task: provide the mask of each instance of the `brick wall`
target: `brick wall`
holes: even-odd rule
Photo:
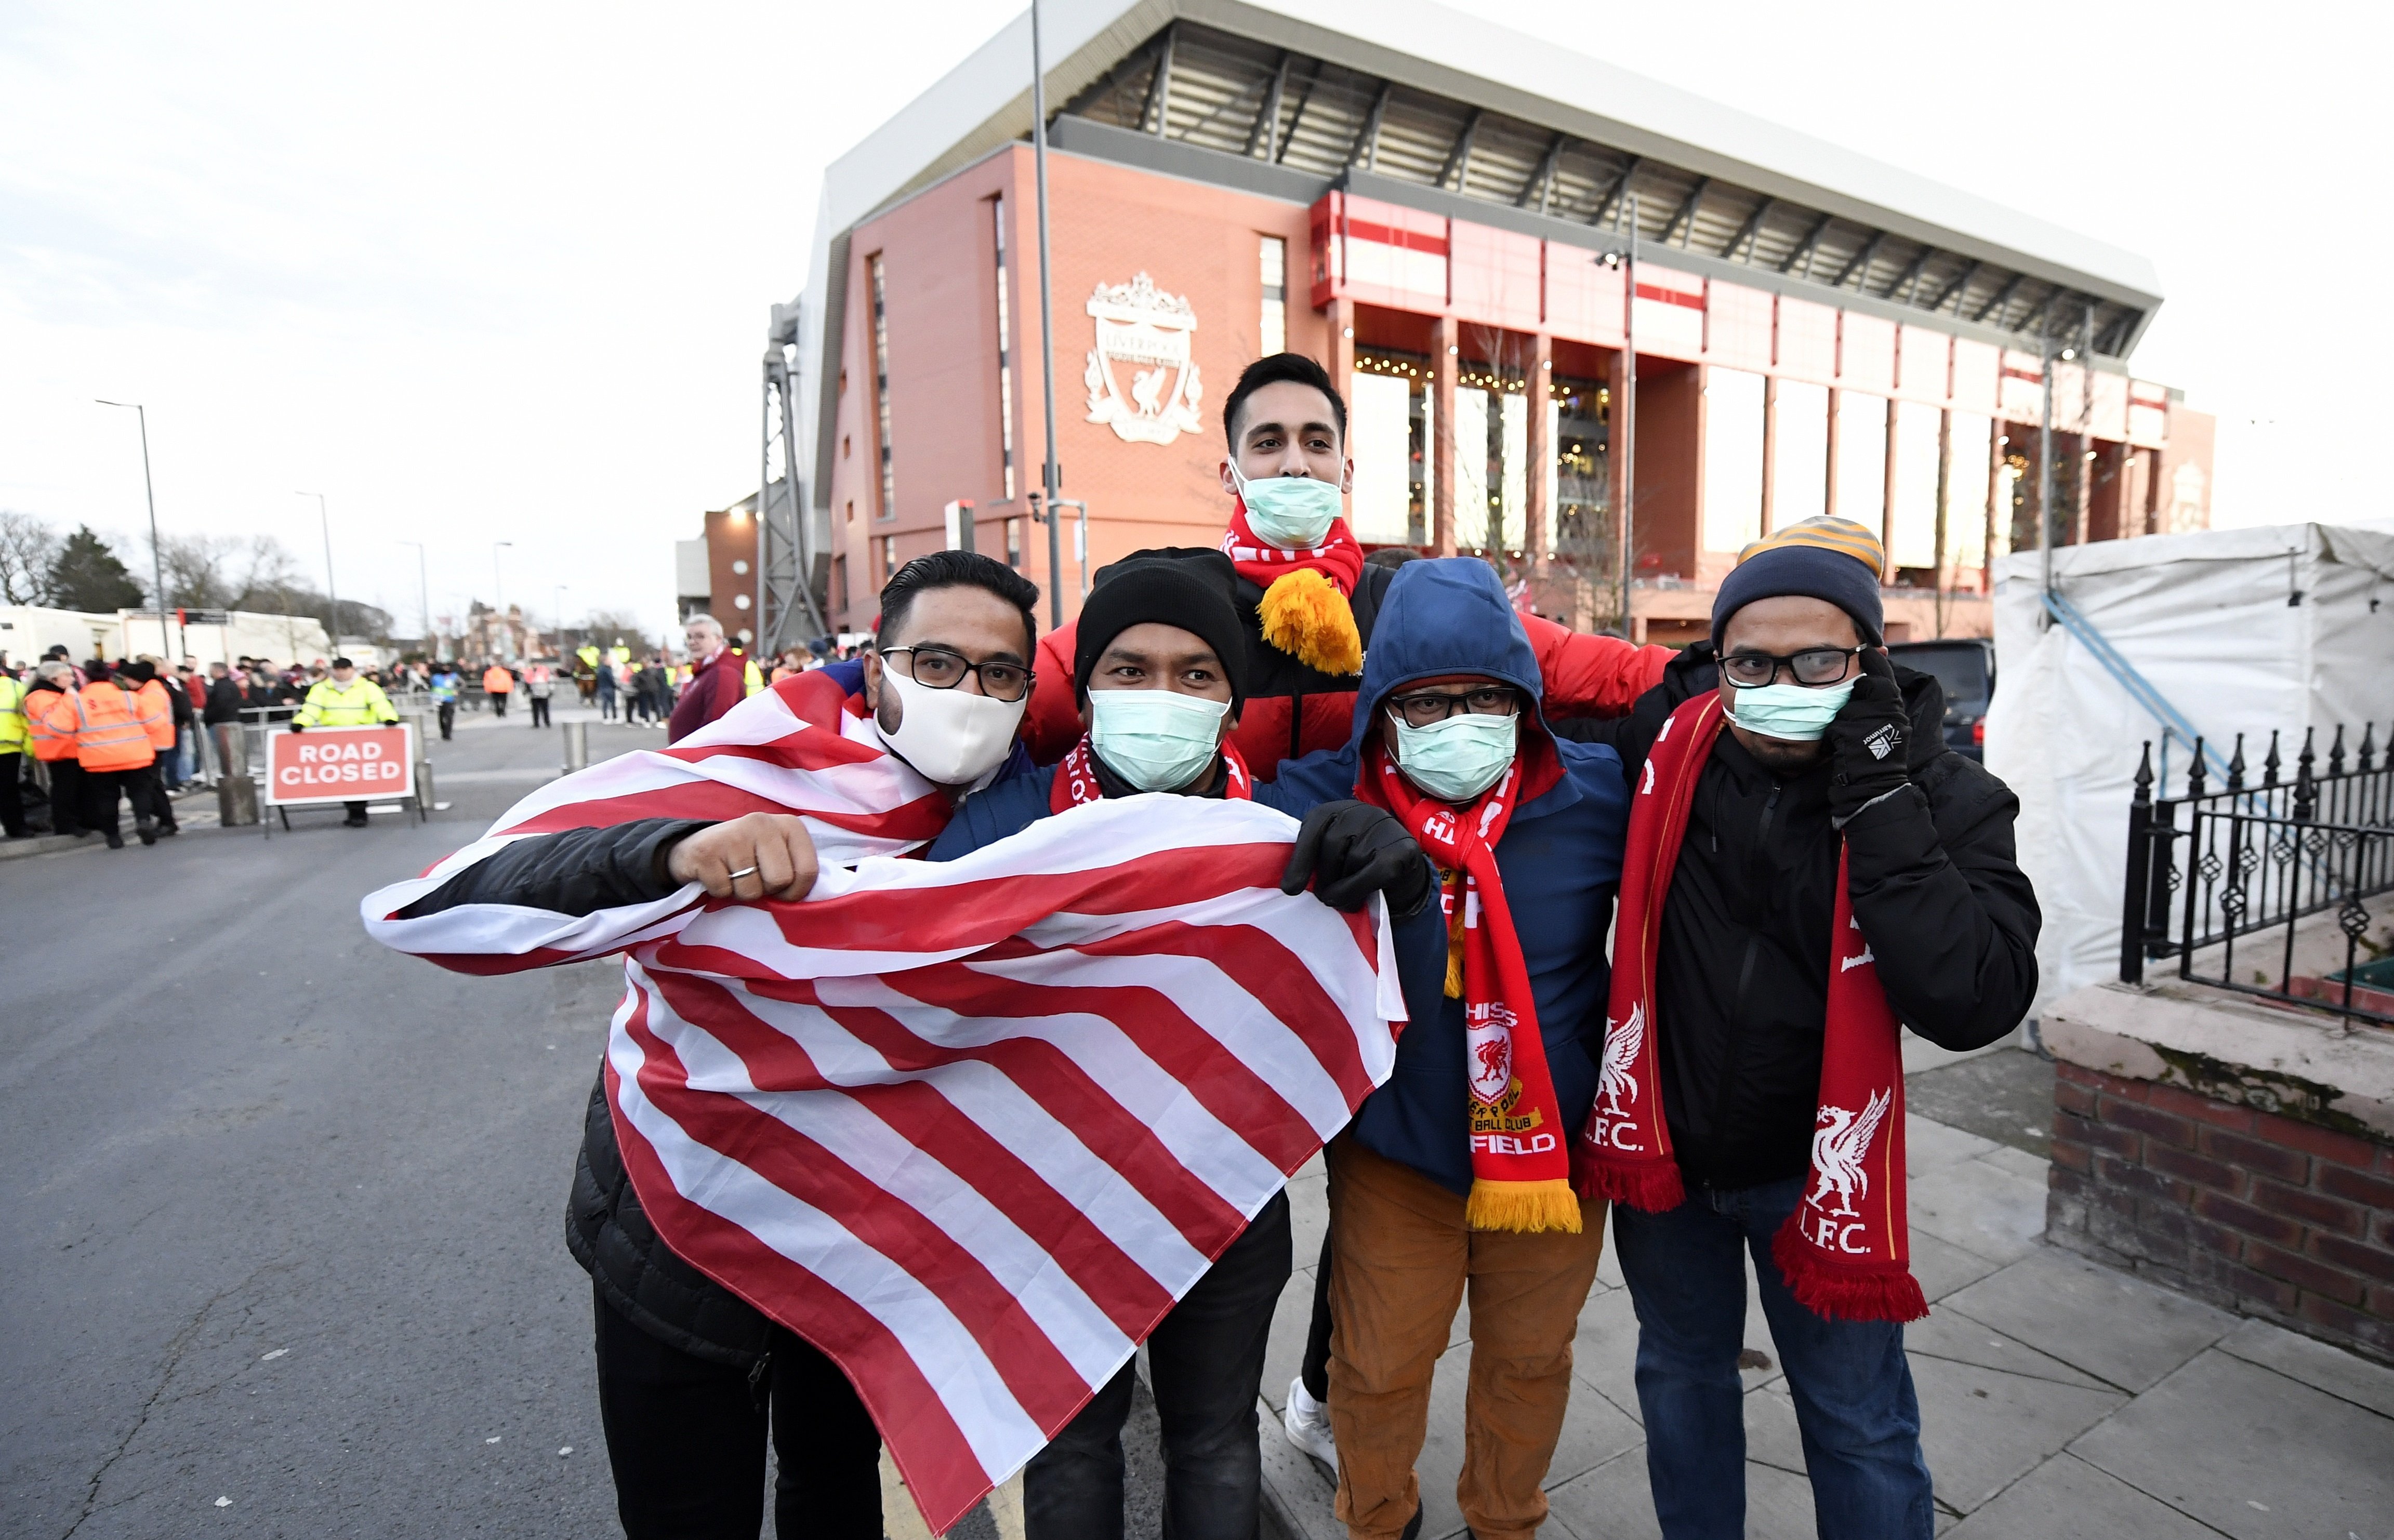
[[[2394,1361],[2394,1147],[2164,1086],[2118,1078],[2065,1062],[2059,1065],[2047,1230],[2052,1240],[2244,1313],[2260,1316],[2387,1361]]]

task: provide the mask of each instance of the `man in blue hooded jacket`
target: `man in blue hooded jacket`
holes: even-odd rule
[[[1493,568],[1474,559],[1406,562],[1388,587],[1366,660],[1348,747],[1282,764],[1269,799],[1333,836],[1352,809],[1388,807],[1438,862],[1449,934],[1399,926],[1399,959],[1410,1014],[1392,1073],[1329,1149],[1331,1234],[1329,1408],[1340,1476],[1336,1513],[1358,1540],[1416,1533],[1422,1507],[1414,1466],[1425,1436],[1433,1368],[1467,1286],[1473,1343],[1458,1504],[1478,1540],[1527,1540],[1547,1514],[1543,1487],[1569,1396],[1573,1333],[1600,1254],[1605,1206],[1569,1195],[1567,1145],[1595,1100],[1610,972],[1604,944],[1620,875],[1629,795],[1618,756],[1608,747],[1555,740],[1538,710],[1544,690],[1534,653]]]

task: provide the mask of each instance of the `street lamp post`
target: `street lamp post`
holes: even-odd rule
[[[1052,329],[1048,199],[1045,118],[1044,62],[1039,0],[1032,0],[1033,139],[1039,253],[1038,257],[1042,346],[1042,378],[1045,405],[1046,452],[1042,512],[1047,523],[1050,630],[1062,625],[1060,573],[1060,533],[1057,508],[1060,479],[1058,462]]]
[[[166,615],[167,597],[163,579],[163,554],[160,546],[154,502],[154,490],[146,434],[146,407],[141,403],[125,403],[95,399],[98,404],[136,410],[139,423],[147,500],[152,545],[154,586],[162,636],[161,658],[173,657],[176,652],[171,642]]]
[[[336,592],[329,532],[329,520],[323,494],[320,493],[301,491],[294,494],[312,497],[319,502],[320,518],[326,560],[329,640],[334,653],[337,656],[341,652]]]
[[[556,649],[562,657],[564,650],[563,636],[564,627],[563,610],[563,595],[570,589],[568,585],[553,585],[555,599],[554,613],[555,617]]]
[[[512,650],[512,635],[506,625],[504,601],[500,550],[511,547],[512,542],[506,541],[493,542],[494,586],[494,599],[493,612],[498,622],[504,650]]]
[[[1619,401],[1612,402],[1608,435],[1608,455],[1619,456],[1621,494],[1617,520],[1620,550],[1619,599],[1622,633],[1624,639],[1635,640],[1631,613],[1631,587],[1635,551],[1634,524],[1636,392],[1638,378],[1635,325],[1637,296],[1636,271],[1638,219],[1637,196],[1632,192],[1624,198],[1623,215],[1626,222],[1626,244],[1603,254],[1600,261],[1622,271],[1624,283],[1624,312],[1623,388]]]
[[[428,601],[428,580],[426,563],[426,547],[423,542],[401,540],[396,543],[412,546],[419,551],[419,569],[420,600],[422,608],[423,633],[428,662],[435,652],[432,625]]]

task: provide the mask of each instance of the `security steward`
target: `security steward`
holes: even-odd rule
[[[289,726],[295,733],[309,727],[358,727],[398,722],[398,715],[378,684],[360,675],[349,658],[335,658],[329,677],[314,685]],[[364,827],[368,825],[366,800],[345,801],[345,827]]]
[[[53,658],[37,665],[21,704],[33,753],[47,780],[50,828],[55,835],[78,836],[86,832],[82,817],[83,795],[72,731],[53,730],[49,718],[61,704],[70,704],[75,688],[73,669],[66,661]]]
[[[124,849],[117,810],[119,793],[126,793],[133,803],[138,835],[145,846],[155,845],[158,832],[140,783],[155,757],[144,708],[127,686],[115,678],[107,662],[95,657],[83,665],[87,682],[54,707],[47,719],[51,731],[71,737],[82,783],[84,823],[103,835],[110,849]]]
[[[503,663],[493,662],[485,670],[482,677],[483,687],[494,717],[505,717],[516,680],[512,673]]]
[[[120,677],[134,692],[137,712],[145,725],[153,757],[148,770],[128,783],[128,798],[134,802],[138,821],[145,802],[161,837],[179,834],[164,776],[169,760],[179,752],[174,704],[174,691],[157,676],[155,661],[146,657],[121,667]]]
[[[25,707],[26,687],[10,672],[0,669],[0,833],[12,839],[26,835],[20,791],[24,755],[30,740]]]

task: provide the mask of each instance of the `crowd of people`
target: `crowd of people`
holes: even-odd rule
[[[1225,401],[1227,533],[1220,548],[1145,550],[1102,570],[1075,623],[1039,638],[1036,588],[1006,564],[961,551],[917,558],[885,585],[875,644],[853,660],[778,659],[770,681],[703,616],[691,623],[691,677],[670,717],[719,717],[762,688],[832,717],[942,791],[950,815],[922,856],[951,861],[1086,800],[1147,793],[1260,800],[1303,821],[1282,886],[1348,911],[1384,898],[1409,1017],[1390,1075],[1327,1146],[1329,1219],[1286,1435],[1337,1471],[1336,1514],[1357,1540],[1414,1535],[1432,1372],[1466,1297],[1472,1344],[1458,1505],[1480,1540],[1533,1535],[1569,1395],[1573,1337],[1609,1225],[1638,1318],[1637,1376],[1656,1515],[1672,1540],[1743,1534],[1745,1473],[1740,1367],[1749,1257],[1800,1427],[1822,1533],[1928,1540],[1936,1522],[1901,1324],[1925,1313],[1896,1213],[1858,1212],[1849,1195],[1891,1099],[1901,1139],[1899,1024],[1951,1049],[1990,1044],[2019,1022],[2035,987],[2036,898],[2013,858],[2014,798],[1997,779],[1944,747],[1937,682],[1891,665],[1883,644],[1883,552],[1871,532],[1834,517],[1796,523],[1750,546],[1717,592],[1708,640],[1677,653],[1572,632],[1518,611],[1487,563],[1359,549],[1341,514],[1351,478],[1343,401],[1318,364],[1286,353],[1250,365]],[[593,1278],[598,1389],[623,1525],[631,1536],[756,1536],[770,1433],[779,1533],[876,1540],[884,1532],[875,1426],[839,1367],[664,1244],[646,1216],[601,1095],[594,1101],[569,1205],[569,1245]],[[1259,1526],[1258,1392],[1269,1327],[1294,1264],[1286,1198],[1268,1204],[1146,1339],[1164,1449],[1165,1532],[1187,1540],[1250,1540]],[[573,915],[661,901],[694,883],[718,902],[804,897],[819,861],[800,818],[759,812],[724,822],[647,820],[513,840],[400,913],[500,903]],[[1121,1535],[1127,1365],[1029,1464],[1023,1509],[1031,1540]]]
[[[504,717],[510,697],[523,695],[534,728],[547,727],[559,672],[548,664],[469,665],[449,661],[409,660],[380,666],[358,666],[348,657],[288,663],[251,655],[205,665],[189,655],[171,667],[154,654],[74,662],[62,643],[31,665],[0,654],[0,828],[7,838],[99,834],[111,848],[123,848],[121,807],[129,806],[142,844],[179,832],[173,800],[245,763],[246,750],[230,744],[225,735],[259,728],[291,731],[397,721],[395,700],[435,712],[442,739],[451,738],[459,704],[473,697],[465,680],[477,680],[493,715]],[[663,693],[650,717],[661,726],[672,707],[672,674],[661,654],[635,673],[652,677],[650,694]],[[364,803],[349,803],[347,823],[364,826]]]

